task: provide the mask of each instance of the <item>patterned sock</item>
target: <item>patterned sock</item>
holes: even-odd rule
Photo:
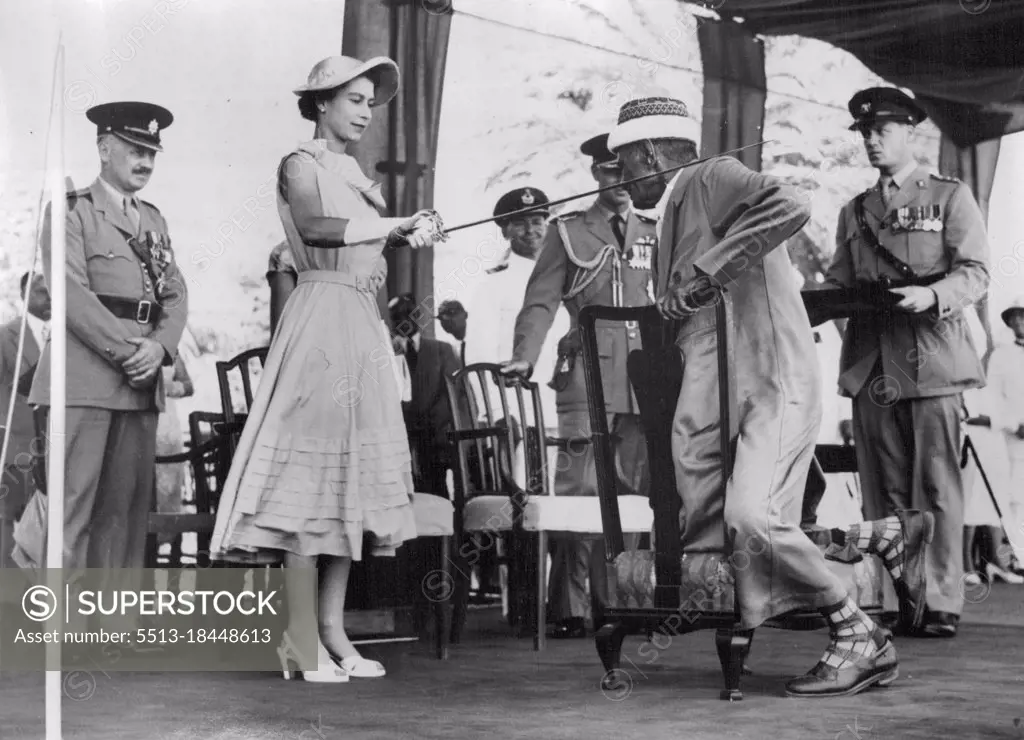
[[[851,598],[847,597],[844,601],[821,610],[829,623],[831,640],[820,662],[838,670],[851,666],[858,659],[871,656],[877,650],[872,636],[876,628],[874,623],[856,604]]]
[[[894,580],[899,580],[903,571],[905,546],[900,518],[894,515],[884,519],[859,523],[851,525],[845,530],[832,529],[833,540],[840,545],[845,545],[847,540],[854,542],[857,548],[863,552],[875,554],[882,558],[887,569]]]

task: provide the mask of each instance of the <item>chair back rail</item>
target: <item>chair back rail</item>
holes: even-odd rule
[[[258,360],[263,368],[269,349],[268,345],[247,350],[226,361],[217,361],[216,366],[223,414],[227,423],[235,422],[239,413],[236,411],[230,383],[230,373],[236,369],[240,374],[246,414],[251,407],[254,395],[254,386],[250,371],[252,360]]]

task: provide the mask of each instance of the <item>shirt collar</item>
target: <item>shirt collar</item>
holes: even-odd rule
[[[628,222],[632,209],[628,207],[623,214],[617,214],[609,209],[599,201],[595,202],[605,221],[610,223],[611,220],[614,215],[619,215],[623,218],[624,222]]]
[[[98,179],[110,196],[123,212],[126,201],[131,201],[138,209],[138,197],[126,195],[118,190],[101,176]]]
[[[26,318],[28,326],[40,350],[42,349],[45,343],[43,334],[44,328],[48,323],[30,313],[28,313]]]
[[[912,160],[892,176],[892,181],[898,188],[902,188],[905,182],[918,167],[916,160]]]

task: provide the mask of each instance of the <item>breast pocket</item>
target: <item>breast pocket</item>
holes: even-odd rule
[[[140,262],[126,247],[126,251],[110,249],[105,252],[99,249],[87,256],[87,274],[91,291],[100,294],[130,296],[138,293],[140,281]]]

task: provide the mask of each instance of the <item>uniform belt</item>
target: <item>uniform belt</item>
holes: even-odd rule
[[[141,324],[156,324],[162,314],[162,308],[159,303],[147,300],[140,301],[112,296],[96,295],[100,302],[113,314],[119,318],[133,320]]]

